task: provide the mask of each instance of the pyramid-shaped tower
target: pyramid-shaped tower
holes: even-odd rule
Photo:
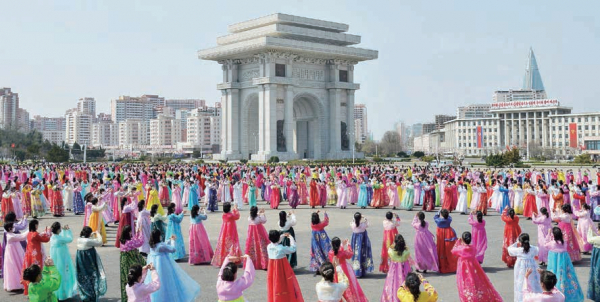
[[[533,50],[530,48],[527,65],[526,67],[526,71],[523,84],[523,89],[532,90],[541,90],[541,91],[545,90],[541,77],[537,63]]]

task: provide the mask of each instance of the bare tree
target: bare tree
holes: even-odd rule
[[[383,137],[380,143],[381,151],[382,154],[390,155],[394,155],[394,156],[399,152],[401,151],[401,141],[400,137],[396,131],[389,131],[385,132]]]

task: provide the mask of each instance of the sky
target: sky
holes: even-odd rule
[[[65,1],[0,1],[0,21],[0,87],[10,87],[19,94],[21,105],[33,115],[61,116],[82,97],[95,97],[98,112],[110,113],[110,100],[122,95],[158,94],[167,98],[201,98],[211,104],[221,99],[216,86],[222,79],[222,71],[216,62],[199,60],[196,51],[216,46],[216,38],[227,34],[227,25],[279,12],[349,24],[349,33],[363,36],[358,47],[379,50],[379,59],[360,63],[355,68],[355,81],[361,85],[354,101],[368,105],[368,128],[376,140],[401,120],[408,124],[433,121],[434,114],[455,114],[457,106],[478,103],[490,103],[495,90],[521,88],[529,47],[533,48],[548,96],[574,108],[574,112],[600,111],[598,80],[600,76],[600,1],[469,1],[392,1],[293,1],[226,1],[158,1],[154,0],[132,1],[93,0]]]

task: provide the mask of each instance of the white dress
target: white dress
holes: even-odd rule
[[[542,289],[539,281],[541,277],[537,271],[538,265],[535,258],[538,254],[539,250],[536,246],[530,245],[530,249],[528,253],[525,253],[522,247],[517,247],[517,242],[516,242],[507,248],[509,255],[517,258],[514,268],[514,301],[523,301],[523,287],[526,270],[531,268],[532,272],[528,279],[530,285],[529,292],[541,293]]]
[[[237,182],[234,186],[233,184],[233,195],[234,203],[237,204],[239,210],[241,210],[243,205],[242,192],[242,184],[241,182]]]
[[[464,213],[468,212],[467,211],[467,188],[466,190],[463,186],[459,186],[458,189],[459,196],[456,210],[459,212]]]

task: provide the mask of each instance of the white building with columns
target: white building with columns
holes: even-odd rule
[[[217,47],[198,51],[199,59],[218,61],[223,70],[223,81],[217,87],[222,93],[221,153],[218,158],[237,159],[248,158],[264,161],[275,155],[282,160],[305,158],[351,158],[354,139],[354,106],[355,91],[361,87],[354,80],[354,68],[357,62],[376,59],[378,55],[377,51],[349,46],[360,43],[360,36],[346,34],[349,26],[345,24],[283,14],[274,14],[228,26],[230,34],[217,38]],[[259,143],[254,147],[253,139]]]

